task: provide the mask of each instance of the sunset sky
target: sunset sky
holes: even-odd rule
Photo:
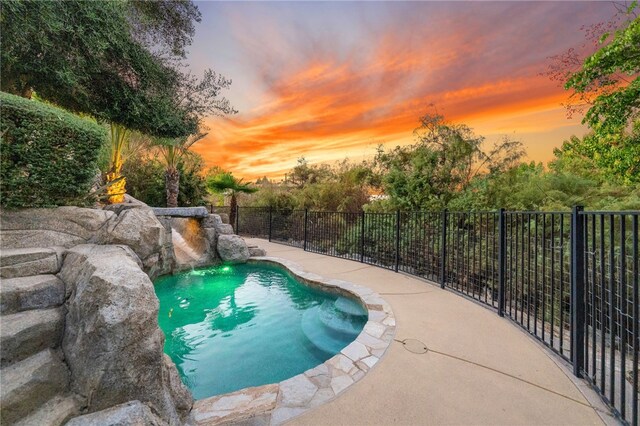
[[[380,143],[389,146],[413,142],[419,116],[436,108],[450,121],[466,123],[491,142],[506,134],[524,142],[530,160],[548,161],[554,148],[571,135],[586,133],[579,116],[569,119],[562,105],[568,93],[540,73],[546,71],[551,56],[584,44],[583,26],[610,19],[615,11],[610,2],[198,2],[202,15],[189,56],[190,67],[198,73],[209,67],[233,80],[232,88],[224,94],[240,112],[232,117],[207,119],[210,134],[193,148],[203,156],[208,166],[219,165],[250,181],[262,176],[279,179],[304,155],[310,163],[340,160],[346,157],[356,161],[371,157]]]

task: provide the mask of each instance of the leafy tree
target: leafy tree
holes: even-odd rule
[[[122,201],[126,182],[120,173],[132,130],[160,138],[175,138],[178,146],[186,135],[199,135],[203,116],[235,113],[228,100],[220,96],[222,90],[229,88],[232,81],[208,69],[200,79],[184,70],[180,63],[194,34],[194,22],[200,22],[200,13],[190,0],[164,0],[160,1],[122,0],[106,2],[53,1],[40,2],[18,0],[3,4],[0,26],[3,36],[1,63],[2,89],[28,97],[35,89],[41,97],[73,111],[90,114],[100,121],[109,123],[111,130],[110,161],[107,174],[111,202]],[[177,167],[169,166],[171,173],[177,173]],[[170,192],[176,200],[178,194],[172,188]],[[167,184],[176,183],[171,175]]]
[[[311,176],[324,176],[320,178],[316,178],[296,191],[293,195],[297,208],[307,208],[317,210],[356,212],[361,211],[363,206],[369,201],[370,183],[373,172],[366,162],[354,164],[345,160],[332,168],[325,165],[318,167],[321,173],[312,173]],[[316,167],[312,166],[312,170]]]
[[[231,106],[230,101],[221,96],[222,91],[230,88],[232,81],[210,69],[206,69],[203,74],[203,77],[199,79],[190,72],[180,73],[180,83],[175,92],[175,102],[191,116],[196,119],[198,126],[198,131],[201,132],[208,130],[201,121],[205,117],[231,115],[239,112]]]
[[[270,207],[277,210],[291,210],[297,208],[296,199],[294,193],[299,190],[287,183],[281,182],[276,183],[268,181],[266,182],[258,180],[255,184],[259,191],[249,194],[238,194],[238,203],[244,205],[256,207]]]
[[[552,168],[557,161],[565,163],[569,162],[580,168],[588,168],[591,176],[599,176],[603,179],[620,184],[629,185],[640,183],[640,121],[631,132],[622,132],[617,135],[609,137],[605,140],[594,133],[587,134],[583,138],[573,137],[559,148],[554,150],[557,159],[551,163]]]
[[[573,48],[562,54],[552,57],[553,61],[546,74],[552,79],[562,82],[565,88],[573,90],[568,107],[570,114],[587,109],[583,120],[593,131],[581,139],[573,138],[564,144],[558,154],[568,157],[588,159],[604,176],[621,184],[632,185],[640,181],[640,19],[637,15],[638,3],[634,0],[629,7],[621,8],[619,4],[613,3],[619,11],[610,22],[597,24],[587,29],[587,40],[596,50],[583,59],[580,52]]]
[[[297,161],[296,165],[287,176],[287,182],[297,186],[298,187],[302,187],[308,184],[312,184],[326,179],[331,176],[332,172],[329,166],[325,164],[315,165],[309,165],[309,164],[305,157],[301,157]]]
[[[223,193],[229,195],[231,199],[230,202],[230,223],[234,224],[237,211],[237,197],[238,193],[252,193],[257,191],[258,189],[247,183],[243,183],[243,180],[235,178],[230,172],[225,172],[215,176],[209,177],[206,183],[207,187],[211,192],[218,193]]]
[[[195,153],[186,157],[183,160],[178,166],[178,170],[180,175],[180,190],[178,196],[178,206],[201,206],[205,204],[208,193],[206,186],[206,180],[203,173],[205,166],[204,159],[199,155]]]
[[[568,210],[576,204],[585,205],[588,209],[601,210],[614,209],[621,210],[640,210],[640,184],[620,185],[611,180],[597,165],[593,159],[567,151],[555,150],[556,158],[546,165],[534,162],[528,163],[508,162],[499,167],[486,167],[461,188],[453,190],[446,207],[452,210],[492,210],[503,207],[512,210]],[[384,186],[389,176],[387,172],[379,167],[373,171],[374,164],[365,163],[352,164],[346,161],[330,168],[330,175],[322,180],[297,187],[288,182],[275,183],[260,181],[259,192],[241,197],[242,204],[286,210],[307,208],[324,211],[343,211],[356,212],[362,209],[374,212],[384,212],[400,208],[406,210],[426,209],[439,210],[441,205],[425,197],[427,206],[420,205],[403,207],[396,198],[369,201],[370,195],[377,185]],[[410,183],[415,178],[410,176],[404,181]],[[422,194],[412,194],[417,201]],[[309,168],[320,167],[308,163]],[[407,158],[411,159],[413,153],[409,152]],[[574,137],[571,141],[581,141]],[[415,179],[424,177],[416,175]]]
[[[428,114],[420,118],[421,126],[414,131],[418,140],[416,144],[407,146],[399,146],[389,151],[379,149],[375,162],[381,176],[382,186],[385,192],[390,198],[390,207],[412,210],[427,209],[441,209],[447,207],[457,193],[464,192],[476,177],[485,174],[499,174],[508,169],[518,162],[524,153],[520,142],[506,138],[486,152],[483,148],[484,138],[476,135],[467,125],[446,123],[443,116]]]
[[[356,212],[361,211],[364,205],[368,203],[372,185],[376,177],[369,162],[353,163],[346,160],[333,165],[322,164],[318,165],[309,164],[302,157],[288,175],[286,182],[274,183],[265,178],[260,179],[255,183],[260,189],[258,193],[242,197],[242,202],[249,205],[287,210],[294,209],[305,209]]]
[[[177,105],[189,112],[196,120],[199,129],[206,129],[201,120],[206,116],[218,116],[237,113],[226,98],[219,96],[222,90],[230,87],[231,81],[207,68],[202,79],[198,79],[189,73],[183,74],[180,85],[175,95]],[[180,179],[177,164],[181,161],[180,157],[186,154],[188,150],[194,143],[203,138],[206,134],[202,130],[185,137],[171,139],[165,138],[156,138],[154,144],[160,150],[167,165],[166,180],[168,201],[167,205],[172,206],[179,201],[179,189]],[[123,162],[121,154],[129,136],[128,129],[121,126],[111,124],[111,160],[107,177],[108,182],[118,181],[117,183],[109,186],[110,193],[115,194],[110,197],[110,203],[123,201],[126,181],[119,171]]]
[[[604,138],[617,135],[632,123],[638,120],[640,112],[640,19],[633,14],[638,2],[634,1],[626,13],[634,17],[612,35],[606,31],[598,40],[603,46],[585,59],[580,70],[571,74],[564,85],[568,89],[573,89],[578,93],[593,92],[597,94],[585,116],[584,120],[594,131],[599,137]]]
[[[116,123],[130,129],[162,137],[176,137],[195,132],[198,120],[192,111],[180,105],[175,95],[182,81],[177,69],[151,52],[135,39],[129,13],[135,4],[140,12],[139,17],[144,17],[144,11],[154,7],[123,1],[100,1],[90,2],[68,1],[37,1],[16,0],[3,3],[0,28],[3,38],[0,60],[0,71],[3,90],[29,98],[34,89],[43,98],[69,110],[89,114],[101,121]],[[140,28],[154,29],[163,28],[156,13],[156,19],[138,19]],[[176,26],[188,25],[182,35],[189,35],[191,19],[200,16],[192,10],[183,21],[175,20]],[[162,6],[167,11],[180,8],[185,3],[164,1]],[[178,36],[174,44],[176,49],[186,41]]]
[[[164,168],[162,162],[158,159],[156,155],[149,155],[144,153],[140,153],[129,158],[124,164],[122,168],[122,173],[127,176],[127,193],[139,200],[151,206],[158,207],[166,207],[166,198],[164,172]]]
[[[158,149],[166,165],[165,179],[166,183],[167,207],[177,207],[179,199],[180,183],[180,171],[177,167],[184,157],[190,154],[189,148],[207,135],[206,131],[207,127],[202,124],[204,116],[219,116],[238,113],[226,98],[219,96],[222,90],[230,87],[231,81],[207,68],[202,79],[198,79],[190,73],[182,74],[182,81],[176,94],[176,102],[196,117],[199,131],[184,137],[169,139],[155,139],[152,145]]]
[[[480,176],[464,191],[457,194],[448,206],[455,210],[493,210],[501,207],[511,210],[560,210],[567,211],[575,205],[583,205],[587,208],[596,210],[617,209],[640,209],[640,185],[632,186],[623,186],[610,182],[601,174],[591,172],[593,165],[581,158],[558,157],[546,168],[540,163],[521,163],[499,174]]]
[[[132,28],[132,33],[137,42],[156,55],[165,58],[184,58],[186,54],[186,46],[190,45],[195,29],[194,22],[201,22],[201,14],[196,6],[189,0],[154,1],[138,0],[129,0],[127,4],[128,8],[127,18]]]

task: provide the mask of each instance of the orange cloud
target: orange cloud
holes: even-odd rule
[[[284,36],[277,23],[267,20],[263,37],[271,43],[262,43],[245,32],[244,14],[239,13],[230,18],[240,29],[237,36],[246,57],[252,58],[259,84],[265,91],[259,95],[260,102],[237,116],[209,119],[210,134],[193,148],[211,165],[219,165],[250,181],[264,175],[280,179],[301,155],[313,162],[338,160],[347,157],[357,159],[374,154],[376,144],[404,144],[413,142],[413,132],[421,115],[433,111],[433,105],[450,120],[469,124],[482,134],[494,139],[500,134],[513,133],[527,144],[533,160],[547,160],[553,147],[559,145],[569,132],[584,130],[576,120],[568,121],[561,104],[567,97],[565,91],[537,73],[545,68],[546,52],[557,52],[552,33],[539,26],[539,21],[508,24],[509,30],[523,36],[520,40],[511,40],[492,32],[495,21],[471,20],[473,13],[469,12],[464,25],[455,20],[443,21],[434,29],[407,14],[407,25],[371,30],[371,37],[352,49],[329,45],[334,39],[307,40],[304,33]],[[549,16],[546,4],[526,6],[535,9],[531,19],[554,19],[561,22],[571,15],[569,9],[557,17]],[[491,5],[491,8],[519,9],[522,5]],[[297,39],[305,39],[305,49],[290,44]]]

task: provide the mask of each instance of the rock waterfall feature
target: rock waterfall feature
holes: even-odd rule
[[[164,336],[158,326],[158,302],[151,279],[187,267],[204,266],[226,260],[238,261],[237,256],[217,255],[225,240],[232,238],[243,254],[249,251],[245,244],[218,215],[209,215],[205,207],[184,209],[154,209],[126,195],[124,203],[107,206],[103,209],[70,207],[8,211],[0,210],[0,223],[2,247],[0,254],[0,312],[2,323],[0,346],[2,385],[0,389],[0,423],[8,425],[61,425],[71,419],[70,424],[139,424],[178,425],[191,423],[192,396],[181,380],[175,365],[163,352]]]

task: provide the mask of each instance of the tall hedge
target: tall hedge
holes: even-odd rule
[[[59,205],[82,204],[87,202],[87,196],[97,169],[96,164],[100,147],[107,138],[106,129],[91,121],[87,120],[63,110],[43,103],[0,92],[0,132],[1,136],[0,153],[1,160],[0,181],[0,204],[6,208],[29,207],[46,207]]]

